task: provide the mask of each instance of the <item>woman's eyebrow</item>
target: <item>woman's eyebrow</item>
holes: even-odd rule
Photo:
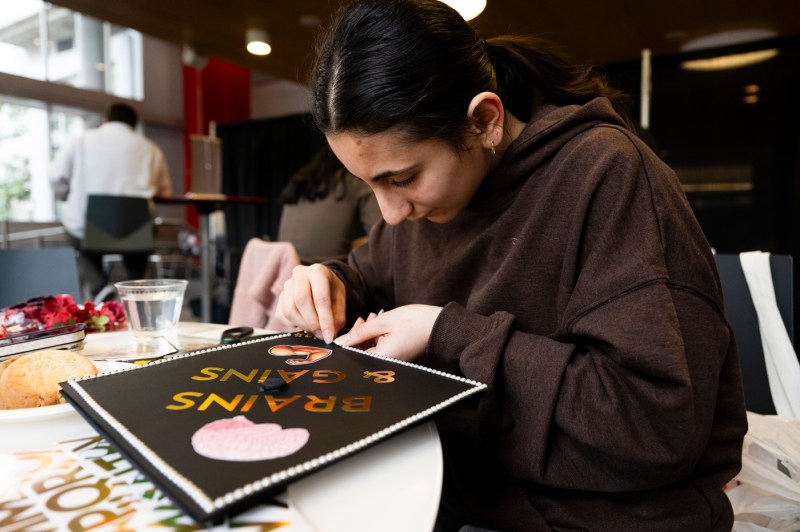
[[[369,180],[376,182],[380,181],[382,179],[398,175],[407,174],[415,168],[415,164],[406,168],[397,170],[388,170],[380,173],[375,176],[371,177]]]

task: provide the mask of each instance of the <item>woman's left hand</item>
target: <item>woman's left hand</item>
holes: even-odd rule
[[[333,341],[339,345],[357,347],[380,355],[407,361],[412,361],[424,355],[433,327],[442,307],[415,304],[399,307],[390,311],[370,315],[366,321],[359,318],[349,332]]]

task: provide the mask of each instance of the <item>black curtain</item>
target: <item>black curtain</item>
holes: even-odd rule
[[[218,126],[217,133],[222,141],[222,193],[230,195],[267,197],[267,203],[263,205],[233,204],[225,207],[226,240],[224,244],[230,258],[230,291],[235,287],[242,252],[247,242],[253,237],[272,240],[276,239],[281,213],[280,192],[291,176],[303,165],[311,159],[326,141],[323,135],[314,127],[309,115],[303,114],[271,119],[266,119]]]

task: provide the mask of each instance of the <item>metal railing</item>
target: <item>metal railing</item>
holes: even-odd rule
[[[43,247],[46,243],[46,239],[63,236],[65,233],[63,226],[50,224],[24,223],[17,223],[5,221],[0,221],[0,249],[8,249],[12,247]],[[25,229],[17,230],[12,228],[15,226]],[[37,229],[36,225],[43,225]],[[20,244],[30,244],[32,245],[26,246]]]

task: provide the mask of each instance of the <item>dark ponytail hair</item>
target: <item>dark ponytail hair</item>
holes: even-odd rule
[[[431,138],[442,140],[459,149],[471,124],[466,115],[473,96],[485,91],[497,93],[510,113],[522,121],[528,121],[539,106],[549,103],[560,105],[585,103],[598,96],[609,97],[617,111],[625,117],[623,94],[611,88],[588,67],[574,65],[553,43],[531,37],[497,37],[487,41],[480,39],[472,27],[454,10],[439,0],[357,0],[344,6],[319,44],[311,82],[313,101],[312,114],[317,126],[327,135],[348,131],[372,134],[396,128],[409,142]]]
[[[506,107],[514,116],[523,121],[528,121],[539,106],[550,103],[559,106],[574,104],[583,104],[599,96],[608,98],[617,113],[628,123],[627,110],[628,98],[625,93],[608,85],[604,79],[589,65],[576,63],[564,49],[551,41],[533,36],[509,36],[494,37],[486,41],[487,52],[497,73],[498,83],[497,93]]]

